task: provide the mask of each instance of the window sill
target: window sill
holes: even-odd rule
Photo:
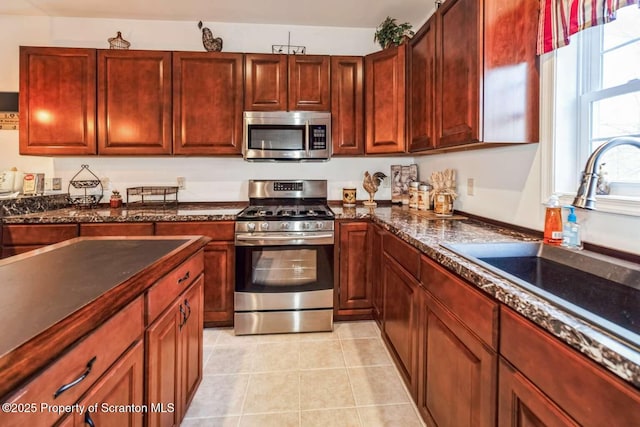
[[[596,211],[601,212],[640,217],[640,198],[623,196],[600,195],[596,197]],[[567,206],[572,204],[576,194],[563,193],[558,196],[560,196],[560,202],[562,206]]]

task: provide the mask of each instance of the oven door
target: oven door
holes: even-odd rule
[[[329,308],[333,306],[333,281],[334,277],[333,256],[333,244],[277,244],[279,245],[247,246],[236,246],[236,268],[235,311],[272,310],[295,310],[317,308]]]

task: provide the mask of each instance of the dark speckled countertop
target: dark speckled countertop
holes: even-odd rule
[[[519,232],[472,219],[443,219],[432,216],[417,215],[405,207],[349,208],[331,205],[338,219],[370,219],[415,247],[450,270],[456,273],[491,296],[523,315],[567,344],[636,387],[640,389],[640,352],[635,348],[606,334],[595,326],[550,303],[534,294],[443,248],[440,243],[533,241],[540,240],[538,236]],[[208,221],[235,220],[236,214],[246,206],[246,202],[219,204],[182,204],[176,209],[86,209],[67,208],[39,213],[5,217],[5,224],[27,224],[50,223],[165,221]]]

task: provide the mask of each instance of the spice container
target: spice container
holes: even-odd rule
[[[409,183],[409,208],[413,209],[417,209],[418,207],[418,194],[419,184],[421,184],[417,181],[413,181]]]
[[[418,190],[418,210],[426,211],[430,209],[430,199],[429,194],[431,185],[420,183]]]
[[[122,197],[117,190],[114,190],[110,198],[110,208],[121,208],[122,206]]]

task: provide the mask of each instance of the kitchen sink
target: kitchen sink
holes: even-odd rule
[[[447,249],[473,262],[589,322],[598,326],[606,333],[620,339],[640,350],[640,265],[589,251],[576,251],[548,245],[538,242],[510,242],[508,243],[477,243],[441,244]]]

